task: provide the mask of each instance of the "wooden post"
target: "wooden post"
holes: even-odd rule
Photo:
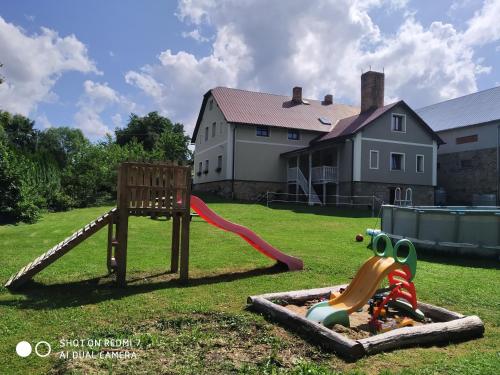
[[[128,200],[127,181],[128,177],[127,172],[127,165],[123,163],[120,167],[118,179],[118,213],[119,217],[117,229],[117,238],[118,242],[116,250],[117,274],[117,283],[120,285],[126,285],[126,271],[127,251],[128,229]]]
[[[114,219],[112,215],[108,224],[108,232],[107,253],[107,268],[109,273],[113,272],[112,271],[112,266],[111,261],[113,254],[113,233]]]
[[[174,214],[172,221],[172,233],[171,256],[171,273],[175,273],[178,272],[179,260],[179,254],[180,232],[180,218],[178,214]]]
[[[180,278],[182,282],[187,282],[189,275],[189,245],[190,223],[190,208],[191,186],[191,175],[189,170],[186,177],[186,188],[184,212],[182,214],[181,244],[180,265]]]

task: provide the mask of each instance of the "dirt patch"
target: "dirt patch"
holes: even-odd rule
[[[317,364],[332,360],[336,363],[343,363],[330,354],[321,352],[319,348],[310,344],[281,328],[250,315],[244,314],[233,314],[207,313],[201,314],[179,315],[175,317],[161,318],[129,327],[126,332],[111,328],[102,330],[91,335],[92,339],[128,337],[135,343],[132,350],[134,354],[133,358],[124,358],[118,359],[102,358],[98,353],[100,348],[86,348],[82,349],[96,352],[94,358],[70,358],[58,360],[50,373],[54,374],[77,373],[115,373],[119,374],[142,373],[194,374],[207,373],[232,373],[240,371],[258,374],[267,372],[272,374],[275,369],[294,369],[305,361],[312,361]]]
[[[368,303],[359,310],[349,315],[350,327],[346,327],[337,324],[330,328],[335,332],[340,333],[354,340],[365,338],[374,334],[371,331],[368,323],[371,318]],[[320,301],[318,300],[307,301],[304,305],[295,305],[291,304],[283,306],[292,311],[298,315],[305,317],[308,310],[311,306]],[[387,314],[387,318],[383,325],[391,326],[391,325],[395,326],[398,320],[408,316],[402,312],[389,308]],[[426,323],[413,320],[413,325],[418,326]]]

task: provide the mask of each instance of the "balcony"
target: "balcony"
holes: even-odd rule
[[[319,166],[317,167],[313,167],[312,170],[312,183],[323,183],[336,182],[337,180],[337,167],[329,166]]]

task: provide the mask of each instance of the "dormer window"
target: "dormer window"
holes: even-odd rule
[[[324,125],[331,125],[331,121],[327,118],[323,117],[318,118],[318,120]]]
[[[406,132],[406,116],[402,114],[392,114],[392,131],[395,132]]]

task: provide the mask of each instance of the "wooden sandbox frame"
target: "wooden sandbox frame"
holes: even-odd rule
[[[484,332],[484,324],[478,316],[467,316],[436,306],[418,301],[418,308],[428,317],[439,322],[418,326],[401,328],[362,339],[353,340],[322,325],[312,321],[282,306],[276,302],[291,304],[303,304],[308,300],[329,299],[332,292],[336,292],[348,285],[339,285],[330,287],[284,292],[272,293],[248,297],[249,309],[259,312],[296,332],[300,335],[319,345],[328,351],[334,352],[349,360],[356,360],[364,356],[397,349],[419,346],[427,346],[452,342],[459,342],[482,337]]]

